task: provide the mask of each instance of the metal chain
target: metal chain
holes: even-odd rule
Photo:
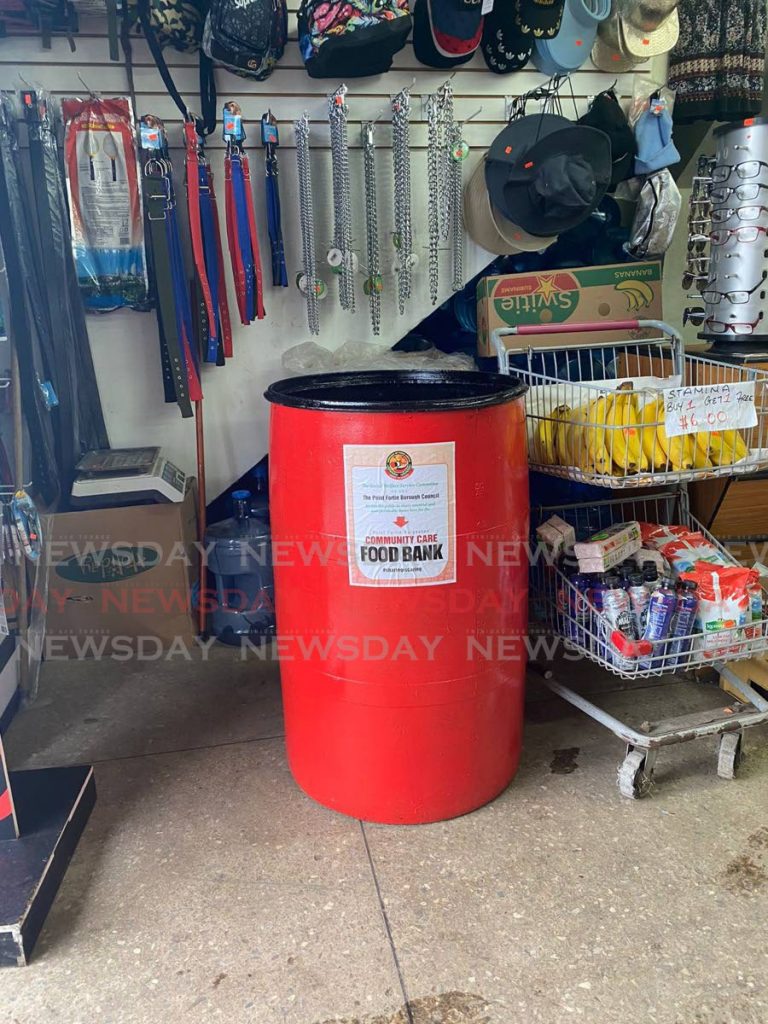
[[[311,334],[318,335],[320,330],[318,306],[318,283],[316,267],[313,204],[309,142],[309,118],[305,112],[302,117],[294,122],[297,160],[299,200],[302,243],[303,287],[306,301],[308,326]]]
[[[392,98],[393,165],[394,177],[394,212],[395,244],[398,250],[398,306],[400,314],[404,314],[406,303],[410,299],[412,290],[412,272],[415,261],[413,251],[412,226],[410,145],[410,88],[405,88]]]
[[[451,128],[451,136],[449,180],[451,232],[452,272],[452,292],[460,291],[464,286],[464,233],[462,217],[463,163],[466,156],[466,145],[462,138],[462,122],[453,121]]]
[[[444,177],[441,183],[441,156],[445,155],[440,145],[440,115],[439,98],[437,94],[428,95],[426,107],[428,135],[427,154],[427,186],[428,246],[428,265],[430,298],[433,306],[437,303],[439,294],[439,252],[441,228],[441,197],[448,192]]]
[[[451,133],[454,120],[454,98],[452,82],[448,79],[438,91],[440,145],[442,153],[441,172],[440,220],[441,228],[440,238],[444,242],[448,240],[451,231],[450,190],[449,183],[451,179]]]
[[[352,250],[352,240],[351,189],[347,121],[348,108],[345,101],[347,86],[341,85],[329,98],[329,113],[332,167],[334,226],[333,244],[340,254],[339,292],[340,304],[343,309],[354,312],[355,306],[354,281],[354,258]]]
[[[361,125],[361,139],[363,150],[366,231],[367,272],[366,289],[369,298],[370,314],[373,336],[380,335],[382,278],[380,266],[380,256],[378,226],[374,135],[374,123],[369,121]]]

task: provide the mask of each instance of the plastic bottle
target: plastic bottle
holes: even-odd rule
[[[638,639],[635,630],[629,595],[621,586],[616,585],[606,589],[603,595],[603,623],[606,634],[606,646],[609,660],[618,668],[624,671],[630,671],[634,666],[632,659],[626,657],[619,653],[611,636],[616,630],[631,640]]]
[[[575,573],[568,578],[568,582],[563,582],[558,594],[558,609],[563,617],[563,634],[569,639],[580,645],[584,643],[584,630],[588,609],[586,598],[589,587],[589,581],[586,574]]]
[[[648,605],[650,598],[650,594],[644,583],[642,573],[635,572],[630,575],[628,591],[637,637],[643,637],[645,629]]]
[[[603,573],[598,573],[593,576],[588,594],[589,599],[598,614],[602,613],[604,606],[604,594],[610,587],[611,574]],[[585,634],[585,645],[589,648],[591,653],[603,658],[608,658],[603,631],[600,626],[600,620],[598,619],[589,623],[589,635]]]
[[[757,581],[747,585],[746,590],[749,603],[747,618],[750,623],[744,630],[745,637],[749,642],[748,649],[753,648],[760,649],[762,636],[763,602],[763,592],[761,584]]]
[[[696,615],[698,609],[699,601],[697,594],[697,583],[692,580],[685,580],[678,591],[675,615],[670,636],[676,638],[669,646],[668,656],[664,667],[673,671],[685,663],[685,658],[691,647],[692,639],[690,635],[694,632]]]
[[[661,584],[658,569],[654,562],[650,561],[644,561],[642,570],[643,582],[649,594],[658,589]]]
[[[650,594],[646,622],[643,639],[655,645],[660,645],[669,637],[677,605],[677,597],[672,579],[665,578],[659,587]],[[659,652],[655,651],[649,660],[644,663],[647,667],[657,669],[661,668],[664,660],[663,655],[665,649],[662,647]]]
[[[274,594],[270,529],[264,518],[253,514],[251,491],[237,490],[232,493],[232,518],[208,526],[205,536],[209,568],[215,579],[216,597],[209,611],[209,629],[221,642],[234,645],[250,642],[267,642],[275,633]]]

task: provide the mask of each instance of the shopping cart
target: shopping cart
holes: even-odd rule
[[[718,775],[732,779],[742,758],[744,730],[768,722],[768,700],[728,668],[728,662],[745,659],[768,650],[768,616],[719,630],[714,638],[701,632],[662,640],[639,655],[616,645],[610,621],[536,543],[535,528],[555,513],[583,538],[619,522],[673,523],[700,533],[722,559],[739,564],[690,514],[686,482],[713,476],[754,471],[767,462],[764,447],[768,417],[768,374],[684,354],[679,334],[661,321],[626,321],[619,323],[526,326],[499,329],[492,334],[501,373],[510,373],[514,360],[523,357],[525,365],[514,370],[528,383],[527,414],[530,467],[541,472],[608,487],[635,490],[634,496],[534,510],[531,575],[531,629],[561,638],[566,647],[624,679],[641,679],[684,673],[705,665],[726,681],[743,702],[633,727],[621,721],[556,679],[551,667],[534,663],[531,667],[549,689],[602,724],[626,744],[626,755],[618,771],[618,787],[623,796],[639,799],[650,791],[659,748],[712,735],[719,735]],[[659,441],[668,390],[695,386],[695,382],[723,386],[754,384],[755,425],[739,432],[746,455],[736,449],[734,438],[703,437],[697,446],[699,466],[683,464],[686,448],[671,449],[669,436]],[[594,337],[566,351],[548,346],[507,348],[502,338],[571,332],[595,332],[625,330],[635,336],[616,345],[604,346]],[[637,453],[648,442],[645,431],[659,444],[658,458],[644,468]],[[629,402],[622,401],[622,414],[606,420],[605,407],[621,395],[630,395]],[[646,403],[653,402],[654,414],[642,417]],[[627,433],[638,432],[629,451]],[[558,444],[557,433],[564,429],[568,438]],[[544,441],[553,457],[543,458]]]

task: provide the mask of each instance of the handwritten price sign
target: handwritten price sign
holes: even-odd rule
[[[757,415],[755,405],[755,381],[750,382],[714,384],[710,385],[668,388],[662,391],[665,413],[665,428],[667,435],[671,437],[700,432],[751,428],[757,425]]]

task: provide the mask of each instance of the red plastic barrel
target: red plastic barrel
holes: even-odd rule
[[[278,639],[289,764],[296,781],[314,800],[345,814],[380,823],[421,823],[450,818],[475,809],[498,795],[514,776],[520,755],[527,619],[527,548],[529,513],[523,386],[510,377],[483,373],[397,371],[309,376],[275,382],[265,394],[271,403],[270,498]]]

